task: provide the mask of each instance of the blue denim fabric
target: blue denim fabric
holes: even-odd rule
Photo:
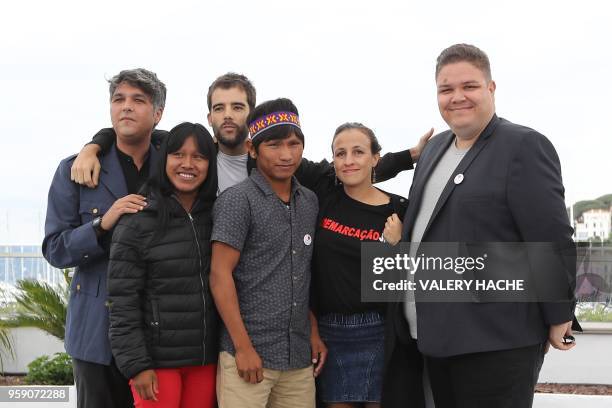
[[[384,353],[384,317],[375,311],[366,313],[350,315],[332,314],[325,315],[318,320],[320,335],[328,348],[328,356],[325,366],[317,380],[317,388],[321,399],[326,403],[339,402],[380,402]]]

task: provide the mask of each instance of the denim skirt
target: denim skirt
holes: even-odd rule
[[[380,402],[382,385],[382,375],[384,360],[384,317],[376,311],[353,315],[331,314],[320,317],[318,322],[320,335],[328,349],[328,356],[324,367],[317,379],[317,391],[321,400],[327,403],[342,402]]]

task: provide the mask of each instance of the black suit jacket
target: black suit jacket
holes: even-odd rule
[[[512,123],[494,115],[473,146],[466,154],[449,179],[436,205],[421,242],[554,242],[573,249],[572,232],[565,206],[560,164],[555,149],[548,139],[532,129]],[[424,355],[440,357],[523,347],[544,342],[548,336],[548,326],[572,320],[574,307],[572,288],[575,272],[575,265],[567,265],[568,300],[551,303],[443,303],[417,302],[418,348]],[[397,378],[417,378],[416,384],[421,385],[418,377],[421,367],[420,358],[412,353],[415,344],[407,338],[407,326],[402,303],[390,305],[386,346],[385,379],[383,389],[383,407],[422,406],[422,393],[403,381],[397,382]],[[409,203],[404,219],[404,241],[408,240],[420,207],[426,182],[442,156],[454,139],[454,134],[449,130],[433,138],[424,149],[415,172],[409,196]],[[463,181],[456,185],[454,180],[457,174],[463,174]],[[398,356],[404,357],[404,361],[398,361]]]
[[[443,190],[422,238],[422,242],[552,242],[573,247],[572,231],[565,206],[559,159],[553,146],[547,138],[532,129],[512,123],[495,115],[457,167]],[[418,344],[422,354],[440,357],[471,353],[515,348],[537,344],[547,339],[548,326],[572,320],[574,303],[569,294],[567,301],[551,303],[417,303],[418,331]],[[454,138],[450,130],[434,138],[424,149],[415,172],[409,198],[409,204],[404,220],[404,238],[409,237],[421,203],[424,187],[435,166]],[[454,183],[457,174],[463,174],[463,181],[459,184]],[[398,306],[395,312],[403,317],[402,307]],[[569,289],[575,276],[570,276],[567,283]]]

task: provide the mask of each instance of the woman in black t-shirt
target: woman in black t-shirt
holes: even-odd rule
[[[317,381],[319,397],[330,407],[341,407],[354,406],[378,407],[380,403],[384,350],[384,319],[385,303],[361,303],[360,262],[361,242],[387,242],[394,245],[400,240],[402,224],[399,217],[403,215],[407,204],[404,198],[381,191],[373,186],[374,175],[373,170],[379,160],[381,148],[372,130],[359,123],[347,123],[337,128],[332,142],[333,160],[338,182],[316,192],[321,202],[313,256],[313,276],[312,289],[313,305],[317,315],[320,335],[328,349],[327,361]]]

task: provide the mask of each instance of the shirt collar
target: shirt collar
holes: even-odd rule
[[[250,177],[253,182],[266,196],[276,194],[271,187],[269,183],[263,175],[259,172],[257,168],[254,168],[251,173]],[[303,187],[298,181],[296,177],[292,175],[291,184],[291,196],[293,196],[300,193],[300,192]]]
[[[228,155],[219,150],[217,153],[217,157],[220,157],[225,159],[228,161],[238,161],[242,162],[247,160],[248,153],[246,153],[239,155]]]
[[[133,158],[129,155],[120,150],[117,146],[116,149],[119,160],[125,161],[134,164],[134,162]],[[150,146],[144,158],[143,163],[143,167],[147,164],[151,153],[152,146]]]

